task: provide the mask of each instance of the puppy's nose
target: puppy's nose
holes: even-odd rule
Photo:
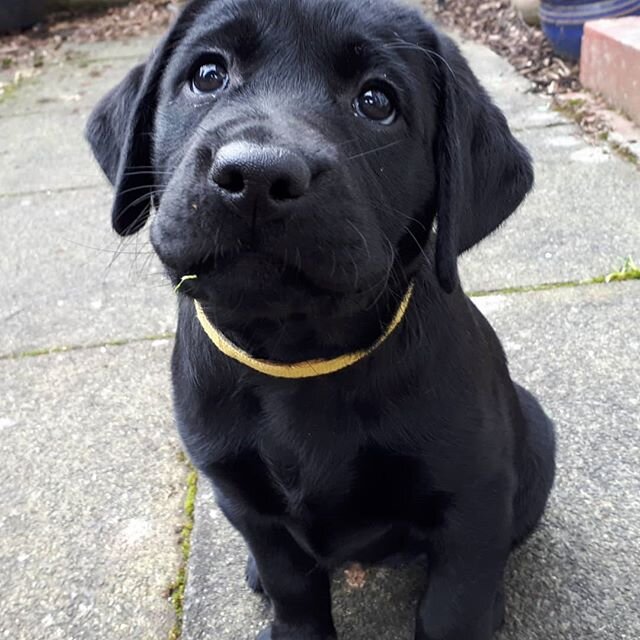
[[[247,142],[237,141],[226,145],[219,149],[215,157],[212,168],[212,178],[226,198],[233,199],[237,204],[260,202],[293,200],[301,197],[309,188],[311,181],[311,171],[305,159],[293,151],[280,147],[259,145]]]

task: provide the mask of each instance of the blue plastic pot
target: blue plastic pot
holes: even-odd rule
[[[22,29],[33,25],[44,17],[45,9],[45,0],[0,0],[0,33]]]
[[[540,18],[543,31],[551,43],[555,52],[564,57],[575,60],[579,60],[584,23],[591,20],[632,15],[640,15],[640,0],[604,0],[600,1],[584,0],[541,0],[540,13]]]

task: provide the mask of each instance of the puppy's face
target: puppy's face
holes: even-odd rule
[[[432,83],[420,81],[423,53],[405,45],[384,14],[353,9],[353,4],[334,2],[261,2],[254,0],[224,0],[207,6],[171,55],[162,83],[156,117],[153,154],[161,200],[151,228],[153,245],[175,280],[188,273],[199,276],[191,285],[191,292],[214,303],[215,308],[260,315],[307,313],[311,310],[341,312],[341,305],[370,304],[388,284],[401,237],[413,218],[421,219],[435,188],[433,148],[436,100],[423,89]]]
[[[455,255],[488,233],[517,206],[531,182],[530,162],[452,44],[440,37],[412,11],[385,3],[350,0],[193,0],[146,66],[137,69],[97,107],[88,135],[103,167],[117,187],[113,226],[124,235],[143,225],[150,200],[155,206],[150,238],[175,284],[186,274],[198,277],[185,282],[181,291],[204,300],[220,313],[231,316],[283,318],[305,314],[337,316],[370,306],[389,288],[410,278],[438,212],[438,272],[446,289],[455,287]]]

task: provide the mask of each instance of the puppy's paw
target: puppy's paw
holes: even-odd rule
[[[253,555],[249,553],[247,560],[245,571],[245,575],[246,583],[253,592],[263,594],[264,590]]]

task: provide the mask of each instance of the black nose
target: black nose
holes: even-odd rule
[[[305,159],[293,151],[284,148],[272,146],[263,146],[247,142],[237,141],[226,145],[219,149],[215,157],[212,168],[212,180],[219,186],[224,196],[232,199],[238,204],[245,202],[249,204],[291,200],[299,198],[308,190],[311,180],[311,171]]]

